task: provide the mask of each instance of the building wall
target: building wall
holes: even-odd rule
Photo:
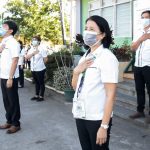
[[[81,28],[82,30],[81,25],[81,18],[80,20],[81,16],[81,0],[76,0],[76,33],[81,33]]]
[[[115,44],[120,46],[121,45],[126,41],[127,42],[130,44],[132,40],[133,36],[132,29],[132,24],[133,8],[132,1],[130,0],[81,0],[82,6],[82,16],[81,20],[82,24],[82,31],[83,33],[86,18],[87,18],[92,15],[99,15],[104,17],[108,22],[110,26],[111,30],[113,30],[113,32],[115,40]]]

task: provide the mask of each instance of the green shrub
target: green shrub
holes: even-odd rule
[[[78,55],[83,56],[84,52],[82,50],[80,46],[75,43],[73,43],[72,50],[72,55]]]
[[[31,70],[27,69],[26,71],[25,69],[25,77],[30,78],[32,77],[32,73]]]
[[[53,85],[53,81],[54,71],[56,71],[58,69],[58,65],[59,67],[66,66],[70,68],[72,67],[73,63],[71,54],[66,50],[62,49],[64,50],[61,50],[61,52],[54,53],[48,56],[48,61],[46,65],[46,71],[47,69],[46,74],[47,79],[46,79],[49,85],[51,86]],[[63,64],[62,62],[63,59]]]
[[[130,61],[132,56],[132,52],[131,51],[130,46],[127,41],[124,41],[123,45],[119,47],[119,46],[112,47],[111,50],[115,56],[116,56],[119,61]]]
[[[54,74],[53,78],[54,76],[53,81],[54,81],[53,83],[53,87],[58,90],[62,90],[62,91],[69,88],[69,89],[73,88],[71,87],[72,73],[72,69],[67,67],[66,66],[64,70],[64,67],[60,67],[62,68],[56,70],[55,72],[54,70]]]

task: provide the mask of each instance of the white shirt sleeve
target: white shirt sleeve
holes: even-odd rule
[[[135,42],[142,36],[143,32],[140,30],[138,30],[136,34],[135,34],[132,42],[134,43]]]
[[[25,51],[24,47],[21,51],[21,56],[24,56],[25,55]]]
[[[27,51],[27,55],[34,53],[33,52],[33,48],[31,48]]]
[[[45,57],[47,57],[47,50],[43,49],[42,50],[42,55],[43,59]]]
[[[11,53],[12,58],[17,57],[19,57],[20,53],[20,46],[18,42],[16,41],[14,42],[13,40],[13,44],[9,44],[9,48]]]
[[[101,75],[101,79],[103,83],[118,83],[118,74],[119,70],[118,65],[119,65],[118,61],[115,56],[114,57],[112,53],[112,56],[108,57],[106,54],[107,57],[102,57],[104,58],[101,60],[100,69]]]

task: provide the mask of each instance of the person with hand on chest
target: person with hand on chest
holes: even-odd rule
[[[135,86],[137,97],[137,112],[129,116],[131,119],[135,119],[145,117],[145,111],[144,113],[145,107],[145,103],[146,99],[145,92],[145,86],[147,87],[147,91],[149,99],[149,107],[148,105],[149,110],[148,115],[145,120],[146,123],[150,123],[150,10],[145,10],[147,11],[143,11],[141,15],[141,19],[142,29],[139,30],[136,34],[134,38],[131,46],[131,50],[136,52],[134,68],[134,74]]]
[[[81,144],[82,150],[109,150],[109,143],[111,126],[112,126],[113,107],[115,100],[116,88],[118,80],[118,61],[112,52],[108,48],[112,42],[112,38],[110,29],[107,21],[103,18],[99,16],[94,15],[89,17],[86,21],[85,29],[83,37],[85,44],[89,46],[89,49],[79,62],[79,63],[75,68],[73,72],[72,85],[75,91],[73,102],[73,107],[72,111],[75,119],[80,142]]]
[[[45,63],[47,62],[47,53],[46,49],[45,49],[40,45],[41,41],[41,38],[38,36],[34,36],[32,39],[31,43],[32,45],[31,49],[30,49],[25,57],[27,58],[25,59],[30,59],[31,61],[31,69],[34,81],[35,81],[35,96],[30,99],[32,100],[36,100],[37,102],[42,101],[44,100],[45,84],[44,80],[46,69]]]
[[[6,118],[7,122],[3,125],[0,125],[0,129],[8,129],[6,133],[10,134],[18,131],[21,129],[20,125],[20,121],[19,121],[21,116],[20,113],[20,108],[18,92],[18,79],[19,75],[18,62],[20,50],[20,47],[17,41],[14,37],[18,29],[18,28],[15,22],[11,21],[5,21],[0,29],[0,36],[2,36],[2,42],[0,47],[1,57],[0,62],[1,60],[0,66],[0,70],[1,70],[0,74],[1,82],[1,87],[4,105],[6,112]]]

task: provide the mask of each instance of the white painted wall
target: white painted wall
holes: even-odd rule
[[[81,6],[80,1],[82,0],[69,0],[70,2],[71,7],[70,14],[70,43],[74,41],[75,40],[75,36],[77,33],[81,33]]]
[[[141,13],[145,10],[150,10],[150,0],[136,0],[134,3],[134,22],[133,20],[134,26],[133,24],[134,35],[135,35],[137,30],[140,28],[141,28],[141,23],[140,25],[141,20],[140,22],[141,17]]]

